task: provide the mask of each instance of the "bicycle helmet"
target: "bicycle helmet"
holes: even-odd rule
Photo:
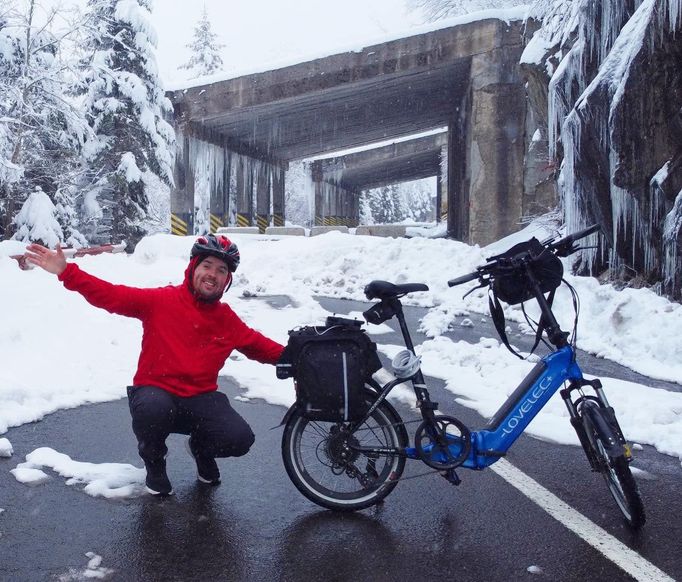
[[[191,250],[191,258],[197,257],[214,256],[224,261],[227,265],[230,273],[235,272],[240,262],[240,254],[237,245],[225,236],[209,234],[208,235],[199,237],[194,244]]]

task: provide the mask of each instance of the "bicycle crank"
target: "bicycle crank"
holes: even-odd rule
[[[415,449],[418,456],[423,462],[434,469],[443,470],[453,469],[461,465],[468,456],[471,446],[469,429],[459,420],[455,417],[436,414],[433,421],[424,420],[415,431]]]

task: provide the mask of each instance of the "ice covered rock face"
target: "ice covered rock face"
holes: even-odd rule
[[[557,174],[560,199],[569,231],[597,222],[604,224],[611,248],[584,251],[579,268],[585,272],[600,272],[610,266],[612,276],[656,285],[659,291],[682,298],[682,42],[682,0],[537,0],[531,9],[531,27],[540,27],[532,36],[522,58],[522,67],[528,80],[529,97]]]

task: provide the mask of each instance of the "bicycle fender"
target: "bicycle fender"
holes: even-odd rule
[[[598,403],[592,400],[586,400],[582,403],[581,410],[581,414],[584,420],[593,426],[600,437],[608,455],[613,458],[626,454],[626,452],[624,444],[617,431],[611,425],[605,416],[606,412]]]
[[[276,429],[286,425],[290,418],[296,411],[300,409],[298,402],[295,402],[287,411],[284,416],[281,422],[277,426],[271,427],[270,431]],[[365,388],[371,387],[371,388],[377,395],[380,391],[380,386],[377,381],[371,378],[366,381]]]
[[[299,408],[298,404],[294,403],[287,411],[284,416],[281,422],[277,426],[271,427],[270,431],[276,429],[286,425],[290,418]]]

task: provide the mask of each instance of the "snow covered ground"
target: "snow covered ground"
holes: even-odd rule
[[[288,330],[299,325],[322,322],[327,314],[312,297],[316,295],[364,300],[363,286],[372,279],[427,283],[431,291],[408,296],[405,302],[430,308],[420,327],[431,337],[420,347],[425,374],[443,379],[457,401],[489,417],[534,364],[514,358],[496,339],[484,339],[475,345],[453,341],[441,335],[450,326],[458,326],[468,319],[475,327],[487,314],[487,294],[476,291],[463,300],[462,296],[473,284],[448,289],[447,280],[472,270],[486,258],[533,234],[541,239],[552,234],[545,225],[533,227],[484,249],[445,239],[389,239],[332,233],[313,238],[235,235],[243,260],[225,300],[252,326],[285,344]],[[134,372],[142,333],[139,322],[93,308],[80,296],[64,289],[55,277],[38,269],[22,272],[10,256],[22,248],[15,242],[0,243],[0,270],[3,331],[0,335],[0,433],[60,409],[122,398]],[[644,289],[619,291],[594,279],[567,277],[580,293],[581,307],[578,346],[652,377],[682,383],[682,334],[682,307]],[[601,378],[628,437],[636,443],[654,445],[660,452],[682,458],[682,394],[607,378]],[[143,287],[181,283],[193,239],[156,234],[141,241],[133,255],[109,254],[76,259],[83,269],[108,281]],[[107,497],[139,495],[144,475],[141,469],[113,462],[101,465],[75,461],[46,446],[29,454],[26,462],[14,469],[16,479],[37,484],[44,478],[42,468],[49,467],[72,483],[87,483],[86,493]],[[243,399],[258,398],[286,407],[294,401],[293,382],[276,379],[273,367],[257,364],[234,352],[221,373],[234,378],[243,389]],[[529,426],[529,433],[546,440],[578,444],[558,394]],[[569,293],[560,289],[554,304],[565,329],[572,328],[573,314]],[[280,310],[250,296],[289,295],[293,304]],[[522,321],[520,308],[506,308],[507,320]],[[0,439],[0,456],[11,454],[10,441]],[[380,344],[382,327],[368,327]],[[400,346],[381,345],[386,354],[393,355]]]

